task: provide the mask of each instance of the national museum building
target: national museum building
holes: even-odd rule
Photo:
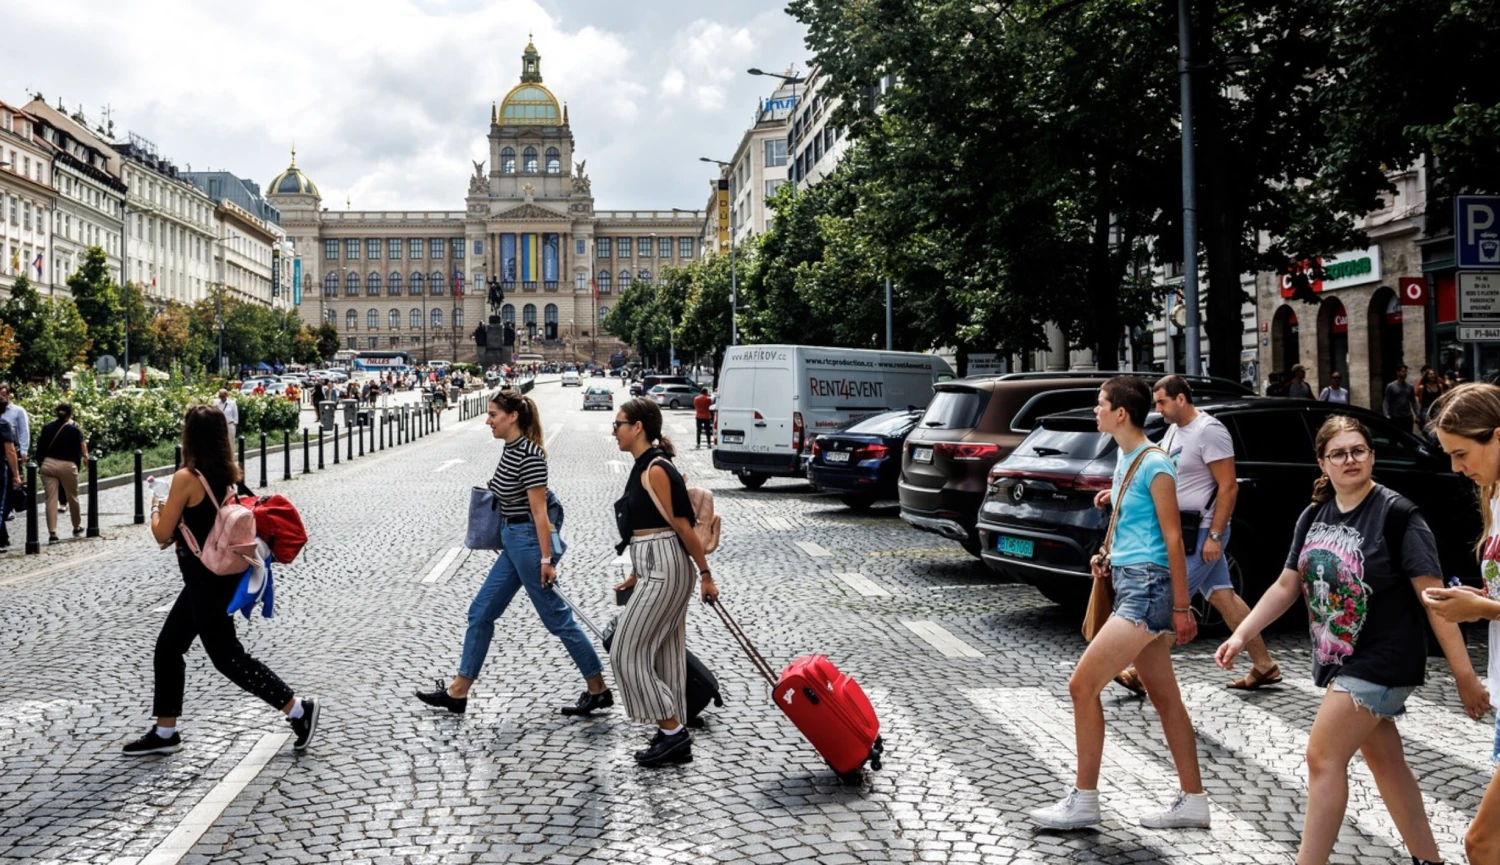
[[[543,83],[540,55],[530,43],[523,54],[520,81],[490,112],[488,165],[476,162],[461,211],[341,211],[324,209],[316,185],[293,163],[268,186],[268,200],[281,211],[282,225],[298,251],[303,319],[334,323],[345,349],[406,351],[415,359],[478,360],[473,334],[491,315],[486,298],[496,281],[504,294],[501,321],[515,325],[517,352],[531,348],[555,360],[605,359],[621,345],[599,327],[615,298],[635,280],[655,281],[663,267],[686,263],[696,255],[704,217],[700,210],[596,211],[584,159],[577,162],[567,109]]]

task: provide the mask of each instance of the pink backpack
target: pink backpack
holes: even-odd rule
[[[208,498],[215,503],[217,510],[215,522],[201,547],[184,521],[178,521],[182,536],[191,552],[199,558],[204,567],[213,573],[226,576],[241,574],[254,563],[253,553],[256,547],[256,521],[252,511],[240,503],[232,486],[222,503],[215,497],[206,479],[201,472],[195,472]]]
[[[719,547],[721,521],[714,511],[714,500],[712,492],[703,488],[688,486],[687,493],[694,512],[695,521],[694,530],[701,542],[705,555],[712,553]],[[647,479],[643,476],[642,483],[660,512],[665,516],[666,512]],[[663,458],[652,462],[667,462]],[[685,486],[687,478],[682,475]]]

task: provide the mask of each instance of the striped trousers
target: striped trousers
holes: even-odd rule
[[[630,547],[633,571],[639,577],[637,587],[620,618],[609,656],[627,717],[636,722],[652,723],[672,717],[686,721],[686,616],[694,585],[695,570],[691,559],[675,532],[669,530],[632,539]]]

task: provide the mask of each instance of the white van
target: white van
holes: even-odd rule
[[[853,420],[897,408],[925,408],[934,396],[933,383],[954,377],[950,365],[938,356],[918,353],[791,345],[748,345],[728,348],[720,373],[715,426],[717,445],[713,452],[714,467],[736,473],[747,488],[758,488],[770,477],[802,477],[801,450],[816,435],[834,430]]]

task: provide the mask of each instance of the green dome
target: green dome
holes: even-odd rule
[[[540,125],[553,126],[560,125],[562,113],[555,97],[543,85],[530,83],[517,86],[505,98],[501,105],[499,119],[500,125]]]

